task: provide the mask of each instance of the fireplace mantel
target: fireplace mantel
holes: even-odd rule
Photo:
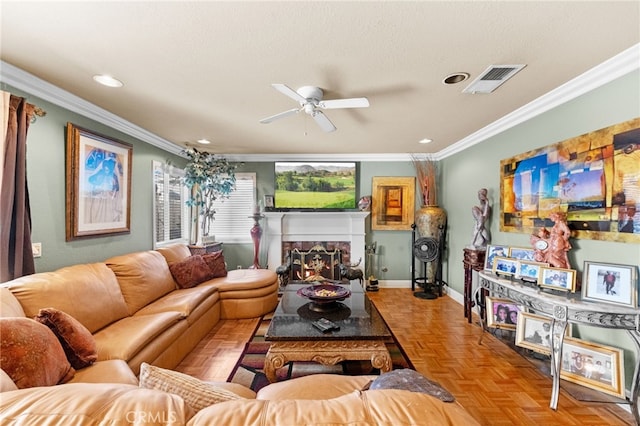
[[[348,212],[265,212],[264,230],[265,242],[268,246],[267,254],[268,258],[267,264],[269,269],[274,270],[283,263],[282,254],[282,241],[350,241],[351,262],[357,262],[361,257],[362,261],[359,266],[364,272],[366,259],[365,252],[365,219],[370,212],[362,212],[350,211]]]

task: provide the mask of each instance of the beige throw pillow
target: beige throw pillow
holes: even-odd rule
[[[154,389],[177,395],[183,398],[186,404],[193,408],[196,412],[204,408],[217,403],[231,400],[246,399],[228,390],[207,383],[188,375],[154,366],[147,363],[142,363],[140,371],[139,384],[140,388]]]

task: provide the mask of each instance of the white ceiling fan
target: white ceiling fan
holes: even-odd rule
[[[260,120],[260,123],[266,124],[281,118],[303,111],[313,118],[323,131],[328,132],[336,131],[336,127],[320,109],[358,108],[369,107],[369,102],[367,98],[355,98],[328,100],[322,100],[323,92],[319,87],[313,86],[304,86],[295,91],[286,85],[277,83],[272,85],[276,90],[298,102],[301,107],[288,110],[272,116]]]

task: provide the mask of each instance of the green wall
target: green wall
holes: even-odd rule
[[[499,214],[500,197],[499,168],[500,160],[534,149],[539,148],[640,116],[640,72],[636,71],[491,138],[442,161],[441,204],[447,209],[449,222],[448,255],[445,270],[449,285],[458,292],[463,293],[463,249],[471,240],[474,221],[471,214],[471,207],[478,204],[477,191],[484,187],[488,188],[493,210],[490,227],[492,243],[514,246],[529,246],[529,234],[499,232]],[[569,258],[573,267],[581,272],[584,260],[632,265],[640,265],[640,244],[621,243],[581,239],[571,239],[572,248]],[[600,343],[625,348],[626,383],[629,388],[635,360],[634,344],[625,332],[584,326],[576,328],[574,335]]]
[[[34,259],[37,272],[50,271],[75,263],[97,262],[115,255],[152,248],[152,161],[171,162],[177,165],[183,165],[186,161],[178,156],[174,155],[96,122],[40,99],[11,88],[4,89],[18,96],[23,96],[30,102],[44,109],[48,114],[30,125],[27,146],[27,175],[32,217],[32,242],[42,242],[42,257]],[[92,238],[65,242],[65,178],[66,126],[68,122],[133,145],[131,213],[131,234]]]

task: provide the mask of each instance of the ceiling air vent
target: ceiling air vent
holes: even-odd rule
[[[491,65],[479,76],[466,87],[463,91],[463,93],[469,93],[473,94],[480,93],[491,93],[506,81],[527,65],[521,64],[523,65]]]

